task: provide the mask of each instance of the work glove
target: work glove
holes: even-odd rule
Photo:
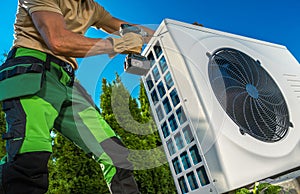
[[[111,41],[113,48],[113,52],[116,53],[126,54],[135,53],[140,53],[142,49],[143,44],[144,44],[142,36],[138,34],[130,32],[125,34],[120,38],[113,38],[111,37],[107,38]]]
[[[127,33],[132,32],[138,34],[139,34],[143,37],[147,37],[148,35],[148,34],[144,29],[140,27],[135,25],[134,27],[134,25],[126,24],[121,24],[121,26],[119,32],[120,36],[122,37]]]

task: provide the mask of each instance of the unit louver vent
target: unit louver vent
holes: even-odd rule
[[[287,105],[283,96],[279,88],[269,74],[261,67],[260,63],[241,51],[229,48],[223,48],[225,49],[220,49],[210,56],[210,60],[208,70],[210,82],[215,95],[222,107],[233,121],[238,125],[242,134],[246,133],[259,140],[266,142],[275,142],[281,140],[287,133],[290,125]]]

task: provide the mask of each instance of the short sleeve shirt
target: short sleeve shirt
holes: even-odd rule
[[[23,47],[30,48],[38,50],[54,55],[48,48],[44,41],[35,27],[33,23],[31,18],[31,14],[36,11],[49,11],[54,12],[60,14],[64,17],[66,24],[67,29],[75,33],[79,34],[84,35],[89,27],[93,26],[99,29],[104,25],[110,20],[112,16],[100,5],[92,0],[19,0],[18,11],[16,16],[15,29],[15,34],[14,47]],[[76,70],[78,67],[75,58],[62,56],[55,56],[71,64]]]

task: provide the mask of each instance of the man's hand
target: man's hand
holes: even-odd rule
[[[143,45],[144,44],[142,36],[138,34],[134,33],[130,32],[132,33],[126,33],[123,37],[119,38],[109,38],[109,40],[111,40],[113,47],[113,51],[116,53],[126,54],[133,53],[140,53]]]

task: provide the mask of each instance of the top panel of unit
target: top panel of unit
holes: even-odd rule
[[[277,48],[286,49],[286,47],[282,45],[272,43],[243,36],[234,34],[211,29],[204,27],[191,24],[178,21],[170,19],[164,19],[156,31],[153,37],[157,37],[163,34],[171,29],[175,27],[177,28],[181,28],[184,30],[189,30],[194,31],[192,30],[198,31],[202,31],[202,32],[217,36],[221,36],[229,38],[238,39],[240,40],[252,42],[257,44],[261,44],[267,46],[275,47]],[[149,45],[151,45],[155,39],[152,39]]]

